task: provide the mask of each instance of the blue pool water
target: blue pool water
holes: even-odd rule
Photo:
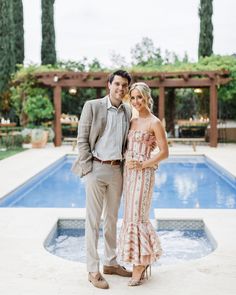
[[[151,215],[153,218],[153,208],[212,208],[231,209],[236,208],[236,180],[230,174],[210,160],[202,156],[195,156],[183,157],[177,156],[170,158],[162,163],[156,173]],[[16,190],[4,198],[0,202],[0,207],[66,207],[64,208],[77,207],[81,208],[85,207],[85,193],[83,179],[81,180],[70,171],[72,163],[75,158],[71,156],[67,156],[53,164]],[[122,216],[122,205],[118,216]]]

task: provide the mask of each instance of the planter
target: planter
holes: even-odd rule
[[[41,129],[33,129],[32,132],[31,136],[31,140],[32,148],[42,148],[47,144],[48,138],[48,134],[49,132],[45,130]]]
[[[28,149],[32,148],[32,144],[30,143],[23,143],[22,146],[24,149]]]

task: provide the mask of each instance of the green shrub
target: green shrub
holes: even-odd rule
[[[6,148],[9,149],[17,147],[22,147],[23,139],[22,135],[20,134],[7,134],[6,136],[2,137],[1,136],[1,140],[0,144],[1,146]]]
[[[44,121],[52,118],[54,111],[53,105],[47,96],[39,93],[40,94],[33,95],[28,97],[25,103],[24,107],[24,111],[28,116],[29,122],[34,124],[39,125]]]
[[[26,143],[30,143],[31,141],[31,135],[32,129],[28,128],[24,128],[21,132],[21,134],[23,138],[23,142]]]

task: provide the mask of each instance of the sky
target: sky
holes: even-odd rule
[[[125,58],[127,62],[131,62],[131,49],[145,37],[149,37],[153,40],[155,47],[160,48],[163,53],[167,50],[173,52],[182,57],[187,53],[191,61],[197,61],[199,30],[200,24],[198,14],[199,0],[120,0],[116,1],[108,0],[55,0],[54,8],[55,6],[54,16],[56,36],[56,48],[58,60],[81,60],[86,56],[90,62],[93,58],[97,58],[104,66],[110,66],[112,53],[119,54]],[[213,15],[214,37],[213,49],[214,53],[224,55],[236,53],[236,36],[235,32],[236,24],[236,19],[235,15],[236,7],[236,0],[213,0]],[[24,12],[25,47],[25,64],[34,63],[40,63],[41,39],[41,0],[23,0]]]

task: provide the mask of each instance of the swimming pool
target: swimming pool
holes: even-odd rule
[[[187,208],[232,209],[236,208],[236,183],[235,178],[226,171],[204,156],[176,156],[170,158],[162,163],[156,173],[155,187],[154,190],[151,215],[153,216],[153,208]],[[72,156],[65,156],[31,179],[26,183],[5,197],[0,202],[0,207],[41,207],[81,208],[85,208],[85,193],[83,179],[81,180],[70,171],[72,163],[75,158]],[[122,205],[118,216],[122,216]]]

